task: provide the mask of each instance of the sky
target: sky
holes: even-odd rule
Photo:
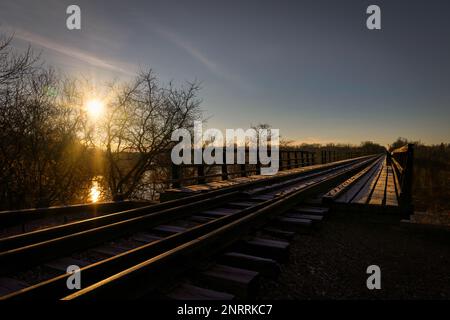
[[[112,79],[129,80],[141,69],[152,68],[164,83],[173,80],[180,85],[185,81],[199,80],[203,86],[200,94],[205,117],[209,128],[245,128],[260,123],[268,123],[279,129],[282,137],[298,142],[315,143],[354,143],[369,140],[386,145],[400,136],[426,143],[450,143],[450,2],[445,0],[412,1],[316,0],[305,1],[201,0],[158,1],[72,0],[0,0],[0,33],[7,35],[14,34],[13,46],[22,51],[29,43],[51,65],[70,75],[87,77],[99,85]],[[66,25],[66,7],[76,3],[81,9],[81,30],[67,30]],[[366,8],[374,3],[381,8],[381,30],[368,30],[366,26]]]

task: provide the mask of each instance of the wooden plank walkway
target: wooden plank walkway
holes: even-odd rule
[[[387,179],[385,197],[385,204],[391,206],[398,206],[398,196],[396,186],[394,179],[393,169],[392,166],[388,166],[387,169]]]
[[[384,203],[386,186],[387,178],[387,168],[386,159],[385,159],[382,166],[380,174],[373,190],[369,197],[368,202],[369,204],[374,205],[383,205]]]
[[[383,159],[377,166],[375,171],[367,182],[357,195],[351,200],[352,203],[356,203],[365,204],[369,202],[372,193],[375,189],[378,181],[383,170],[385,163],[385,159]]]
[[[390,163],[388,163],[386,156],[379,158],[373,166],[368,168],[362,175],[358,176],[358,180],[351,178],[342,184],[343,188],[343,192],[340,192],[338,196],[333,198],[335,204],[344,204],[355,205],[359,208],[382,207],[393,209],[398,208],[399,205],[398,200],[399,194],[398,187],[399,183],[395,174],[395,171]],[[347,183],[353,180],[357,182],[351,183]],[[340,186],[336,188],[334,189],[339,189]],[[324,200],[327,196],[325,194]]]

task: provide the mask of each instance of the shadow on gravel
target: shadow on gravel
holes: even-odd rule
[[[321,228],[310,235],[298,235],[292,243],[290,261],[282,266],[282,273],[277,280],[263,280],[258,298],[263,299],[450,299],[450,232],[445,230],[419,229],[405,226],[400,223],[398,218],[383,215],[346,213],[334,213],[321,223]],[[367,290],[366,283],[368,276],[365,271],[369,265],[378,265],[381,270],[381,290]]]

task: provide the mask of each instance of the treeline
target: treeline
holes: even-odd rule
[[[338,159],[343,159],[351,157],[374,154],[378,154],[386,152],[386,148],[385,147],[371,141],[365,141],[360,143],[360,145],[346,144],[336,144],[332,143],[324,144],[308,144],[306,143],[294,145],[286,141],[282,147],[289,149],[290,148],[295,148],[316,153],[316,157],[320,155],[322,150],[327,151],[332,151],[336,153]]]
[[[182,87],[176,87],[171,83],[162,85],[151,70],[139,74],[130,82],[117,82],[107,86],[108,98],[105,102],[105,113],[93,122],[86,109],[86,102],[95,97],[95,88],[89,83],[61,75],[51,68],[47,67],[30,48],[22,53],[15,52],[11,45],[12,38],[2,37],[0,41],[0,209],[5,209],[47,206],[85,201],[93,175],[100,173],[103,177],[109,193],[113,199],[132,198],[147,182],[148,170],[154,169],[161,151],[167,149],[170,144],[171,133],[177,128],[189,128],[193,121],[200,118],[198,93],[199,87],[197,83],[188,83]],[[138,156],[127,157],[131,153]]]

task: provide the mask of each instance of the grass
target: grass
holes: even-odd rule
[[[450,213],[450,144],[445,145],[427,146],[418,144],[415,150],[413,188],[413,199],[416,211],[422,211],[430,213]]]

